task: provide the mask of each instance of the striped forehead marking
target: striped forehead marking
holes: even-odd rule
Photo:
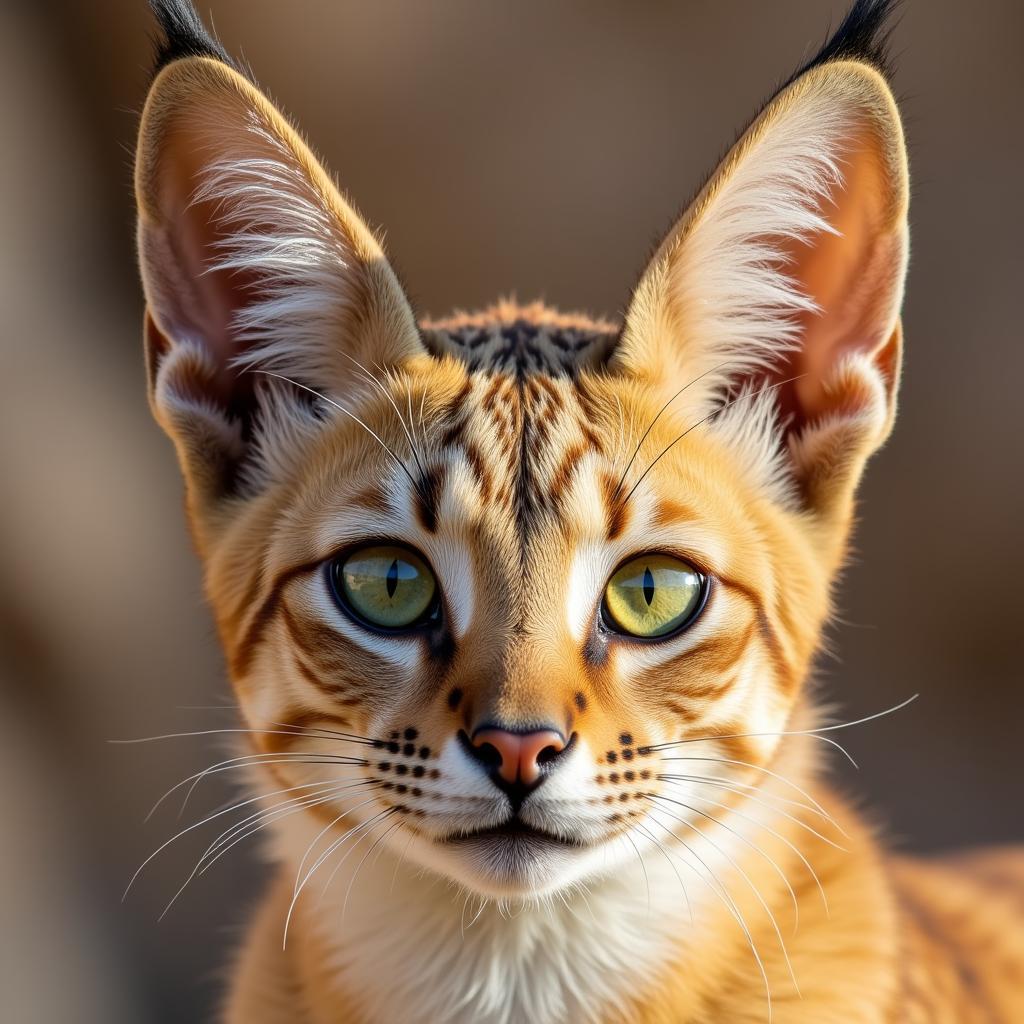
[[[448,424],[441,436],[441,448],[460,450],[484,505],[507,514],[521,532],[526,532],[531,522],[543,516],[561,514],[579,468],[588,455],[606,455],[605,444],[592,427],[587,396],[577,382],[567,377],[551,377],[541,374],[521,376],[492,370],[467,375],[466,384],[448,410]]]
[[[424,345],[437,356],[450,355],[465,363],[470,373],[495,372],[521,378],[530,376],[574,378],[581,369],[598,366],[606,359],[619,333],[609,325],[593,324],[566,325],[531,321],[519,318],[506,322],[453,324],[423,327],[422,334]]]

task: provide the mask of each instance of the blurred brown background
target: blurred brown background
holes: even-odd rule
[[[177,826],[174,807],[143,826],[149,804],[173,782],[219,758],[219,743],[189,739],[138,747],[108,746],[107,739],[231,724],[227,688],[182,518],[179,479],[170,448],[145,406],[130,185],[131,147],[147,80],[150,22],[142,0],[9,2],[0,9],[0,186],[3,232],[0,242],[0,461],[6,483],[0,506],[0,867],[3,889],[0,974],[4,1021],[46,1024],[206,1020],[234,931],[245,919],[259,880],[253,851],[241,847],[196,884],[159,926],[155,919],[191,866],[196,844],[166,850],[123,906],[119,895],[137,864]],[[654,239],[777,80],[814,48],[845,7],[839,2],[564,2],[215,0],[212,20],[224,41],[298,120],[369,219],[386,227],[389,249],[423,312],[440,313],[507,293],[617,315]],[[846,734],[863,771],[843,776],[897,843],[917,851],[1024,838],[1020,768],[1024,679],[1020,664],[1024,504],[1019,386],[1024,377],[1020,169],[1024,7],[1015,0],[909,0],[894,36],[914,177],[912,264],[906,312],[908,359],[898,431],[867,476],[856,560],[841,589],[842,619],[820,671],[825,689],[848,718],[882,709],[919,690],[923,697],[903,713]],[[195,808],[215,806],[231,789],[213,782]]]

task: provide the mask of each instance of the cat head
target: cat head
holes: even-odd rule
[[[885,75],[880,36],[888,2],[860,0],[822,52],[778,91],[742,135],[660,245],[639,282],[621,326],[505,304],[476,315],[419,323],[377,239],[289,123],[205,32],[187,4],[155,3],[167,37],[141,122],[136,174],[148,378],[153,413],[175,443],[186,481],[188,511],[240,707],[262,771],[319,827],[369,836],[477,892],[500,897],[541,895],[633,856],[676,818],[708,792],[671,775],[666,758],[695,757],[682,772],[757,787],[799,705],[847,541],[859,475],[892,426],[901,354],[900,306],[907,256],[908,170],[899,117]]]

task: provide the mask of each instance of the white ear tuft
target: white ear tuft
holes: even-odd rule
[[[842,176],[836,159],[842,147],[844,129],[840,115],[824,94],[790,111],[770,132],[753,138],[745,152],[729,158],[721,182],[697,203],[691,229],[679,233],[664,255],[676,331],[680,339],[700,339],[687,353],[686,372],[694,376],[712,371],[703,381],[705,390],[719,393],[737,379],[778,364],[782,355],[800,345],[801,315],[817,312],[817,304],[790,275],[791,249],[779,245],[780,240],[805,242],[818,233],[837,234],[823,214]]]
[[[813,464],[814,433],[822,428],[835,440],[834,420],[846,420],[852,427],[841,434],[851,449],[843,459],[828,445],[831,486],[848,499],[866,458],[884,439],[892,420],[900,360],[899,312],[907,259],[908,177],[899,115],[886,82],[876,69],[857,61],[839,60],[813,67],[774,98],[737,143],[660,247],[633,295],[619,348],[609,365],[670,394],[690,382],[676,411],[697,422],[742,395],[704,428],[726,439],[767,493],[827,503],[824,466]],[[751,397],[763,387],[771,388],[771,401]]]
[[[141,124],[136,169],[140,261],[147,302],[147,345],[152,400],[158,418],[175,438],[193,501],[210,505],[241,484],[255,488],[266,473],[283,469],[291,441],[319,422],[308,398],[319,393],[328,402],[365,393],[368,387],[352,367],[361,363],[392,368],[424,352],[412,311],[375,237],[340,194],[308,148],[278,111],[253,85],[221,61],[191,57],[175,60],[160,72],[148,97]],[[258,375],[265,370],[295,382],[294,388]]]
[[[194,195],[192,204],[212,203],[216,212],[218,237],[212,248],[208,273],[239,274],[248,280],[253,299],[234,310],[232,328],[238,347],[230,362],[238,368],[261,367],[327,385],[343,371],[337,354],[353,307],[357,258],[349,240],[283,142],[254,119],[248,127],[253,155],[224,158],[211,164]]]

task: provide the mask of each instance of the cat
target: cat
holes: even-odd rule
[[[504,301],[482,312],[419,322],[377,239],[290,124],[180,0],[152,0],[163,35],[140,129],[135,176],[149,394],[154,415],[174,443],[186,483],[187,512],[238,703],[246,752],[212,770],[245,770],[257,795],[231,808],[242,816],[205,853],[203,866],[252,834],[270,832],[279,875],[243,942],[222,1013],[227,1024],[359,1022],[849,1024],[1024,1021],[1024,858],[998,849],[935,863],[897,858],[820,778],[819,760],[836,736],[824,727],[807,685],[848,543],[858,478],[893,426],[902,350],[900,311],[908,253],[908,166],[900,118],[888,81],[886,0],[858,0],[833,36],[760,110],[654,253],[619,324]]]

